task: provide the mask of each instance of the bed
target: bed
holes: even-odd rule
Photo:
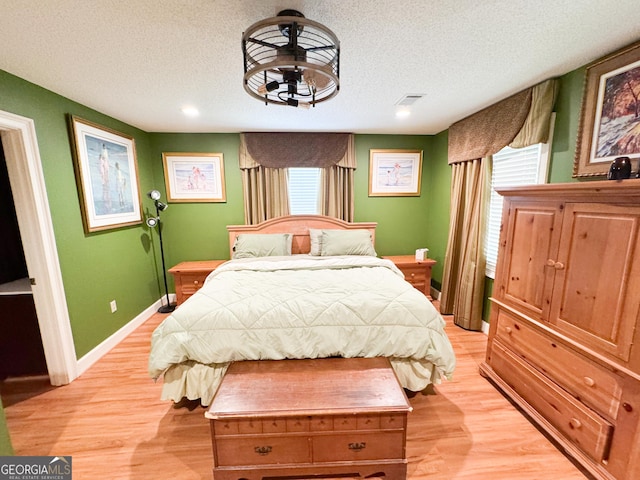
[[[353,357],[388,357],[401,384],[408,390],[419,391],[452,375],[455,367],[455,356],[444,329],[445,322],[428,299],[409,284],[391,261],[377,257],[375,250],[375,223],[350,223],[329,217],[294,215],[273,219],[258,225],[228,226],[231,259],[211,273],[201,289],[181,305],[158,326],[152,334],[148,371],[153,379],[163,379],[162,399],[177,402],[185,398],[209,405],[228,366],[232,361],[298,358]]]

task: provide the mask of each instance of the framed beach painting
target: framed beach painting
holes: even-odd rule
[[[613,160],[618,157],[630,157],[635,172],[636,161],[640,161],[640,43],[636,43],[595,62],[587,67],[574,164],[573,177],[589,177],[606,175]]]
[[[74,167],[81,206],[84,229],[86,233],[138,224],[142,223],[141,202],[134,138],[116,131],[74,116],[69,116],[74,146]]]
[[[169,202],[226,202],[223,153],[163,153],[164,172],[167,191],[167,198]]]
[[[419,196],[421,184],[422,150],[380,149],[371,149],[370,154],[369,181],[369,196]]]

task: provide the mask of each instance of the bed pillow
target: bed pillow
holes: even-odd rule
[[[317,229],[309,228],[310,244],[310,250],[309,254],[311,255],[320,256],[322,251],[321,250],[321,245],[323,229]]]
[[[236,238],[234,245],[232,258],[235,259],[256,257],[269,256],[284,256],[291,255],[291,250],[293,235],[288,233],[280,234],[239,234]]]
[[[321,256],[346,255],[358,255],[377,256],[373,246],[370,231],[362,229],[356,230],[323,230],[321,240]]]

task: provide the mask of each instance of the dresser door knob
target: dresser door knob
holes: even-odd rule
[[[582,427],[582,423],[577,419],[576,418],[572,418],[569,423],[571,427],[575,429],[579,429]]]
[[[556,262],[553,266],[556,270],[563,270],[564,268],[564,264],[560,262]]]
[[[586,386],[592,387],[595,385],[595,381],[592,378],[588,377],[584,377],[584,379],[583,379]]]
[[[512,328],[510,327],[506,327],[505,329],[506,333],[510,335],[512,332]]]
[[[198,285],[199,281],[198,283],[198,280],[194,280],[193,284],[194,282],[194,285]]]

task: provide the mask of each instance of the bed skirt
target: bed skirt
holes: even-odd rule
[[[191,361],[187,361],[170,367],[163,375],[163,385],[161,399],[178,402],[184,398],[191,400],[200,399],[200,403],[204,406],[209,406],[230,363],[206,365]],[[440,384],[443,376],[431,362],[397,358],[390,358],[391,364],[402,387],[415,392],[425,389],[429,384]]]

